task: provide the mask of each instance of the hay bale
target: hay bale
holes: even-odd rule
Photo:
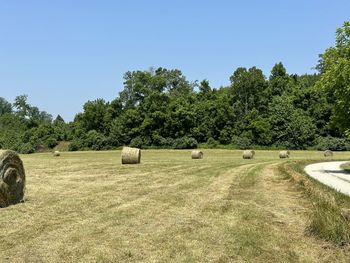
[[[58,151],[54,151],[53,154],[54,157],[56,157],[60,156],[60,152]]]
[[[24,196],[25,184],[25,173],[22,161],[21,160],[16,152],[8,150],[0,150],[0,207],[5,207],[22,201]]]
[[[255,154],[255,151],[253,150],[245,150],[243,153],[243,159],[253,159]]]
[[[191,158],[194,159],[203,159],[203,152],[199,150],[195,150],[191,152]]]
[[[330,150],[325,150],[324,153],[324,157],[332,157],[333,156],[333,152]]]
[[[280,151],[279,154],[279,158],[284,159],[285,158],[289,158],[290,152],[288,151]]]
[[[122,154],[121,153],[122,160],[122,164],[139,164],[141,159],[141,150],[137,148],[125,147],[123,147]]]

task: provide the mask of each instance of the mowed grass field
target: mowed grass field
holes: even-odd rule
[[[42,154],[22,155],[27,177],[26,202],[0,210],[0,262],[321,262],[350,262],[350,251],[348,246],[338,246],[307,233],[308,216],[312,203],[298,185],[280,172],[280,167],[287,162],[324,161],[323,152],[293,151],[289,160],[279,160],[277,151],[257,151],[255,160],[242,160],[242,151],[220,150],[204,150],[204,160],[194,160],[190,158],[190,150],[143,150],[141,165],[121,165],[120,151],[94,152],[63,152],[59,158],[48,153]],[[333,155],[334,160],[350,159],[350,153],[344,152]]]

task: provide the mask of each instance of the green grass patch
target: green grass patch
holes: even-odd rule
[[[307,176],[303,169],[307,164],[312,163],[309,161],[299,161],[295,162],[290,162],[279,167],[279,171],[287,178],[291,178],[297,182],[312,204],[312,207],[309,212],[309,223],[306,230],[311,234],[323,239],[330,241],[338,245],[346,245],[350,243],[350,228],[348,219],[344,215],[344,211],[350,208],[350,198],[330,188]]]

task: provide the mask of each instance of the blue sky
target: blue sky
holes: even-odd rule
[[[123,74],[130,70],[146,70],[152,67],[179,68],[190,81],[208,79],[214,88],[229,84],[229,77],[237,67],[245,67],[258,66],[267,77],[273,65],[277,62],[283,62],[289,73],[312,73],[319,54],[334,43],[335,30],[350,18],[350,0],[330,1],[323,0],[269,1],[223,1],[193,0],[163,1],[159,0],[137,1],[77,0],[73,1],[59,0],[46,1],[30,0],[1,0],[0,5],[0,95],[12,103],[16,95],[25,94],[29,95],[29,103],[54,115],[61,114],[65,120],[72,120],[86,101],[101,98],[109,101],[116,97],[123,87]]]

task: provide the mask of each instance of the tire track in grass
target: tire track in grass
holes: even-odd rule
[[[234,179],[241,176],[246,174],[252,169],[258,165],[265,163],[266,162],[262,162],[260,163],[248,164],[244,164],[237,167],[233,168],[218,176],[208,187],[205,192],[206,200],[210,200],[210,202],[214,202],[217,200],[225,198],[223,197],[228,193],[230,186],[231,188],[234,183],[235,185]]]
[[[320,242],[305,234],[305,227],[307,223],[307,216],[308,202],[293,183],[291,183],[280,175],[276,167],[282,163],[277,161],[244,165],[225,173],[210,185],[208,189],[208,195],[204,201],[210,203],[203,212],[217,218],[217,220],[211,219],[207,222],[216,232],[218,239],[215,254],[208,251],[208,261],[227,262],[237,261],[252,262],[292,262],[309,261],[316,262],[321,260],[332,261],[338,259],[341,263],[345,258],[343,254],[327,253]]]

